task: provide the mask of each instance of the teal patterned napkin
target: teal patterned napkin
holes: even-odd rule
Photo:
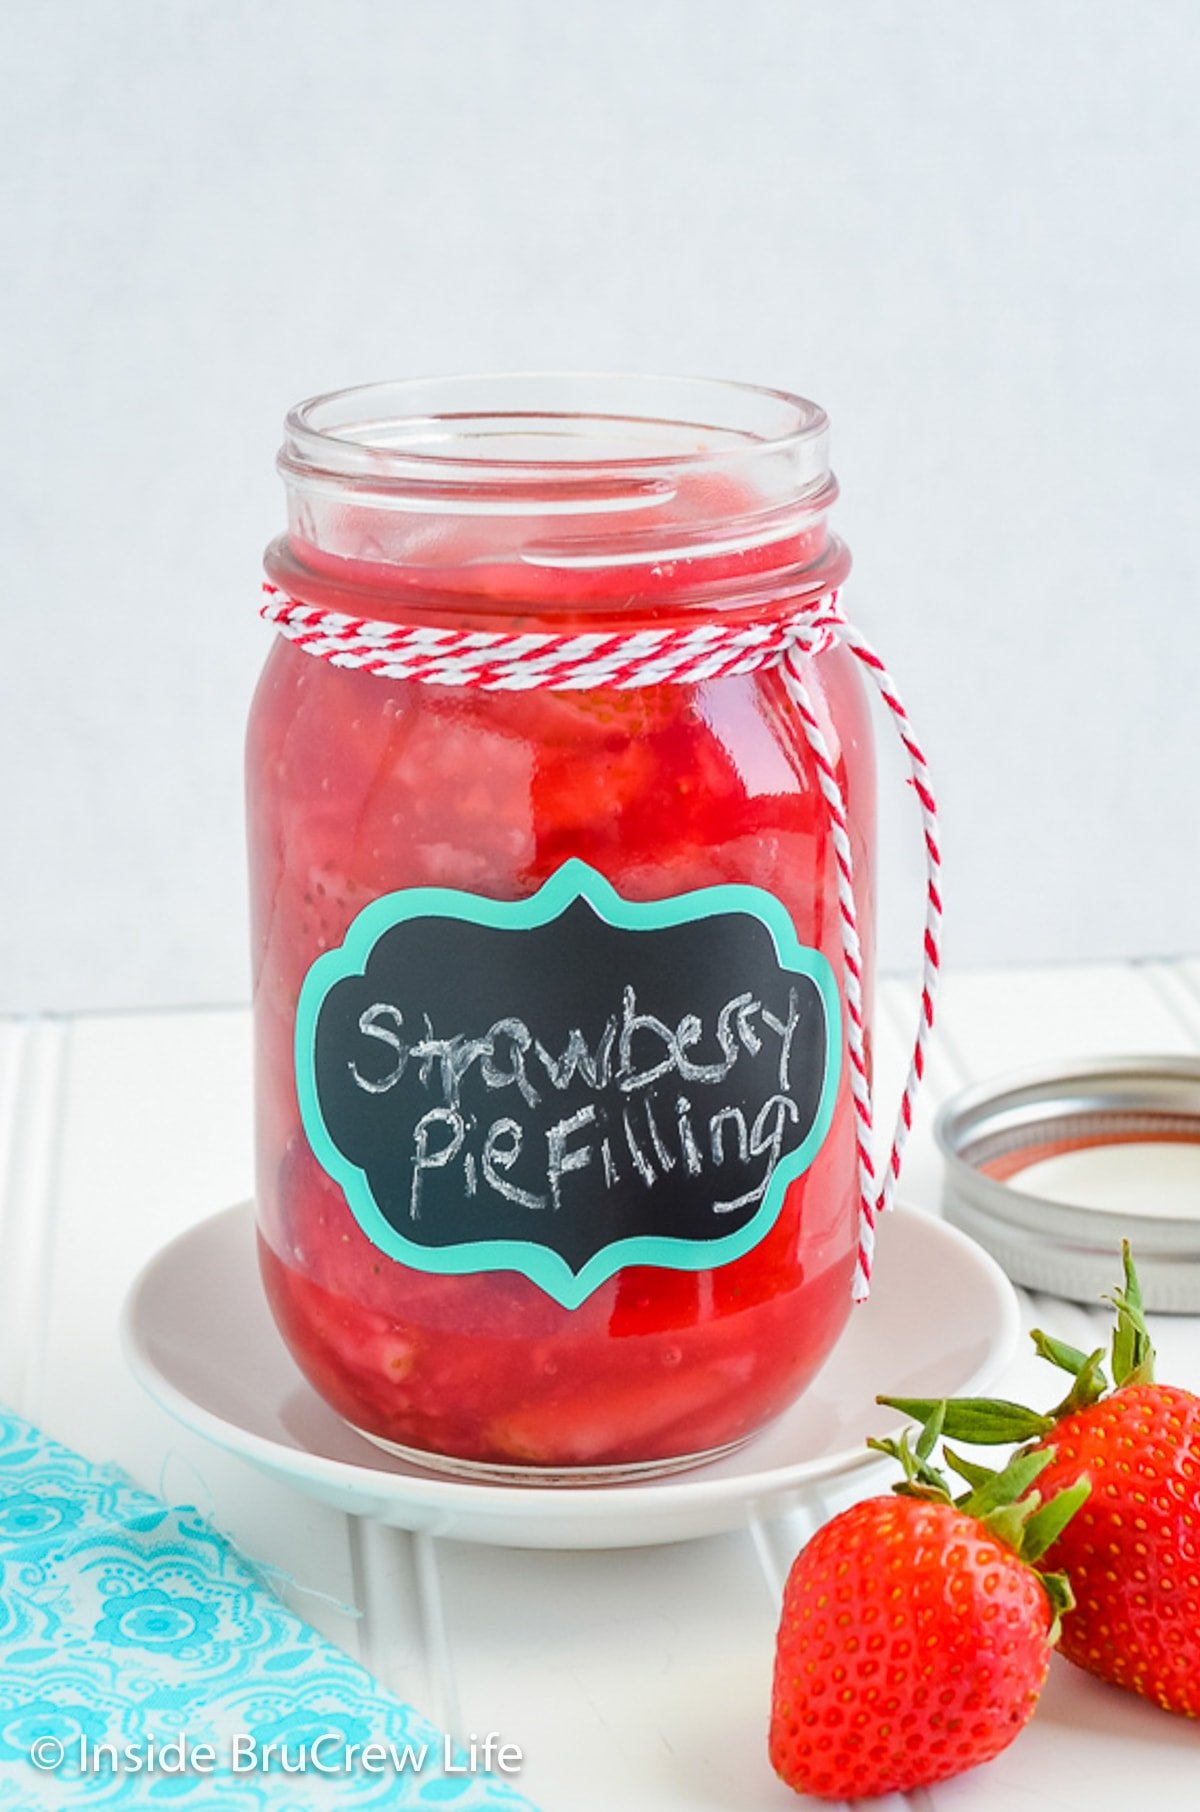
[[[285,1607],[230,1544],[193,1509],[168,1509],[112,1468],[96,1467],[19,1418],[0,1409],[0,1807],[26,1812],[63,1808],[188,1808],[190,1812],[317,1812],[318,1807],[412,1809],[416,1812],[534,1812],[508,1780],[479,1772],[414,1710],[387,1696],[361,1666],[329,1644]]]

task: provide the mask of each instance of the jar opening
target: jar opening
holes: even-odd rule
[[[680,604],[692,594],[789,591],[816,581],[810,571],[832,549],[823,524],[838,490],[828,462],[828,418],[817,404],[785,392],[724,381],[597,374],[546,373],[406,380],[359,387],[309,399],[289,413],[279,462],[289,499],[288,560],[352,586],[423,585],[441,594],[485,590],[492,599],[521,600],[541,573],[561,572],[566,593],[580,603],[579,576],[595,572],[597,591],[610,604],[668,586]],[[305,575],[282,573],[285,590]]]
[[[751,472],[768,461],[789,468],[795,491],[806,491],[828,480],[828,420],[819,405],[785,392],[724,381],[595,374],[535,373],[409,380],[361,386],[309,399],[288,413],[280,465],[289,473],[402,483],[522,484],[661,473],[707,466]]]

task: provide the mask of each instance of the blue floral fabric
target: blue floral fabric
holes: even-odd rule
[[[388,1696],[360,1666],[328,1643],[284,1606],[228,1541],[192,1509],[169,1509],[111,1468],[97,1467],[0,1409],[0,1807],[7,1812],[57,1812],[57,1808],[186,1808],[190,1812],[317,1812],[324,1807],[410,1809],[415,1812],[533,1812],[511,1781],[479,1770],[486,1757],[463,1755],[415,1711]]]

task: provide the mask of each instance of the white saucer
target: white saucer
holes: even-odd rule
[[[880,1462],[863,1444],[901,1419],[873,1404],[874,1395],[952,1395],[984,1390],[1011,1359],[1021,1326],[1014,1289],[994,1261],[968,1237],[931,1216],[901,1207],[882,1223],[872,1299],[854,1312],[839,1346],[801,1401],[756,1438],[719,1461],[668,1477],[627,1484],[559,1489],[471,1481],[435,1474],[386,1455],[346,1426],[303,1380],[276,1331],[258,1279],[252,1205],[242,1204],[210,1217],[171,1242],[142,1271],[125,1302],[120,1323],[124,1348],[135,1375],[154,1399],[189,1428],[343,1511],[455,1539],[533,1548],[625,1547],[697,1538],[745,1524],[750,1512],[776,1513],[797,1505],[814,1486]]]

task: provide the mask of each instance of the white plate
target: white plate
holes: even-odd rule
[[[123,1307],[122,1338],[132,1370],[152,1397],[180,1421],[222,1447],[345,1512],[455,1539],[534,1548],[624,1547],[702,1537],[745,1524],[750,1514],[794,1508],[814,1486],[880,1462],[863,1444],[900,1420],[873,1405],[874,1394],[949,1395],[983,1390],[1012,1358],[1021,1321],[1013,1288],[994,1261],[968,1237],[933,1217],[901,1207],[883,1222],[871,1302],[854,1311],[843,1339],[803,1398],[759,1436],[722,1460],[667,1478],[627,1484],[556,1489],[461,1480],[428,1472],[382,1453],[343,1423],[301,1377],[276,1331],[257,1276],[252,1205],[243,1204],[212,1216],[169,1243],[139,1275]]]

